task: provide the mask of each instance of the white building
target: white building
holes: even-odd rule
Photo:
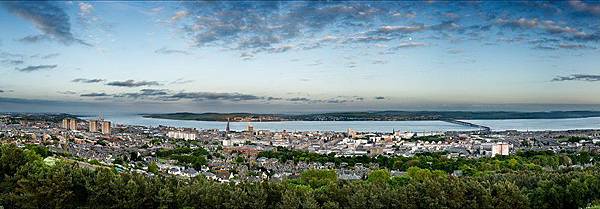
[[[167,137],[179,139],[192,140],[196,140],[197,135],[195,132],[179,131],[170,131],[168,132],[167,133]]]
[[[499,143],[492,145],[492,149],[491,156],[493,157],[497,155],[502,155],[506,156],[509,155],[510,147],[510,145],[506,143]]]

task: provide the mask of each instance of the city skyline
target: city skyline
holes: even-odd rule
[[[0,25],[8,30],[0,35],[0,107],[4,111],[78,112],[107,111],[124,112],[227,112],[238,111],[261,112],[285,112],[418,109],[529,110],[598,109],[600,86],[599,58],[600,24],[600,3],[573,0],[556,2],[298,2],[0,2]]]

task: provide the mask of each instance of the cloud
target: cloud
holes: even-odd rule
[[[533,49],[542,50],[554,50],[565,49],[569,50],[588,49],[596,49],[596,47],[581,44],[563,43],[560,43],[556,44],[540,44],[533,47]]]
[[[533,47],[532,48],[532,49],[539,50],[548,50],[546,51],[558,50],[558,48],[553,46],[541,45],[537,45]]]
[[[282,45],[284,46],[279,46],[271,48],[270,47],[267,51],[271,53],[282,53],[290,50],[294,48],[294,46],[292,45]]]
[[[32,72],[42,70],[49,69],[53,69],[57,67],[57,65],[37,65],[33,66],[29,66],[22,68],[14,68],[17,70],[23,72]]]
[[[589,41],[596,42],[600,41],[600,31],[594,33],[588,34],[590,33],[582,33],[573,35],[573,37],[571,37],[571,40],[580,41]]]
[[[520,28],[533,28],[537,26],[538,26],[538,20],[536,19],[532,19],[520,18],[515,20],[500,18],[496,20],[496,23],[501,26],[507,27],[515,29]]]
[[[25,55],[21,54],[6,52],[0,52],[0,58],[7,58],[24,59],[25,57]]]
[[[189,55],[190,53],[186,51],[182,50],[169,49],[165,47],[163,47],[154,51],[156,52],[154,53],[165,54],[178,54]]]
[[[48,1],[9,1],[0,3],[11,12],[16,15],[33,23],[34,26],[46,35],[47,35],[60,42],[65,44],[78,43],[86,45],[91,45],[83,41],[74,37],[71,31],[71,25],[67,13],[54,2]]]
[[[313,104],[317,103],[328,104],[339,104],[353,102],[358,101],[362,101],[365,99],[361,97],[353,97],[349,98],[347,97],[339,96],[335,98],[323,99],[313,99],[305,97],[298,97],[288,98],[284,100],[286,101],[296,103],[306,103]]]
[[[405,48],[413,48],[426,46],[428,45],[427,43],[419,42],[403,42],[389,49],[394,50]]]
[[[375,60],[371,62],[373,63],[371,64],[386,64],[389,62],[386,60]]]
[[[106,84],[106,85],[120,87],[126,87],[130,88],[132,87],[151,86],[156,86],[161,85],[159,82],[155,81],[136,81],[129,79],[131,80],[121,81],[113,81]]]
[[[18,39],[18,41],[25,43],[36,43],[49,40],[49,37],[46,35],[31,35]]]
[[[550,20],[541,21],[536,18],[532,19],[521,18],[516,20],[504,19],[501,18],[496,20],[496,24],[503,27],[508,27],[514,29],[531,29],[540,30],[550,35],[556,36],[563,39],[581,41],[600,41],[600,36],[598,33],[594,33],[590,34],[583,31],[567,25],[563,23],[560,24],[554,21]]]
[[[550,33],[558,34],[562,33],[571,34],[580,34],[584,33],[576,29],[568,26],[562,26],[557,23],[553,21],[547,20],[549,21],[543,21],[541,24],[541,28]]]
[[[447,53],[452,54],[460,54],[464,52],[464,50],[458,49],[449,49],[448,48]]]
[[[600,81],[600,75],[581,74],[573,74],[569,76],[558,76],[552,79],[551,81],[587,81],[591,82]]]
[[[446,12],[448,13],[443,13],[445,14],[441,15],[449,19],[454,20],[460,19],[462,17],[459,14],[451,12]]]
[[[386,98],[382,96],[378,96],[374,98],[377,100],[382,100]]]
[[[392,3],[384,1],[367,2],[363,1],[261,1],[244,2],[218,1],[187,2],[172,18],[175,26],[198,47],[220,47],[226,49],[254,53],[281,53],[298,49],[308,50],[322,47],[326,44],[336,47],[352,47],[356,44],[386,42],[408,38],[421,38],[422,42],[435,43],[424,39],[442,39],[453,42],[468,41],[480,41],[501,36],[507,39],[514,39],[513,33],[495,36],[484,32],[501,34],[504,30],[535,30],[544,36],[559,37],[563,40],[590,41],[600,41],[600,34],[593,24],[588,26],[580,23],[573,17],[567,15],[570,8],[560,8],[555,4],[540,2],[508,4],[482,2],[475,4],[450,3],[444,4],[445,9],[439,8],[442,4],[433,4],[422,7],[416,2],[398,2]],[[594,4],[575,1],[572,4],[585,11],[593,11]],[[415,18],[417,11],[423,18],[416,20],[408,20],[405,18]],[[328,35],[331,39],[319,38]],[[547,15],[550,10],[555,16]],[[506,7],[499,10],[500,5]]]
[[[244,2],[225,2],[184,2],[187,13],[184,18],[190,21],[181,21],[183,30],[199,47],[212,45],[225,46],[235,49],[268,49],[279,44],[285,43],[310,34],[316,34],[332,27],[344,25],[352,27],[362,25],[377,17],[377,14],[382,14],[389,10],[384,4],[378,3],[369,4],[350,2],[331,2],[325,3],[319,2],[283,1]]]
[[[287,101],[296,102],[308,102],[312,101],[311,99],[304,97],[293,97],[295,98],[290,98],[286,99]]]
[[[43,59],[49,59],[57,57],[61,54],[58,53],[50,53],[52,54],[48,54],[41,57]]]
[[[19,65],[24,64],[24,61],[22,60],[6,59],[1,61],[3,62],[1,63],[12,65]]]
[[[342,99],[327,99],[329,100],[324,100],[325,103],[334,104],[339,104],[344,103],[351,102],[353,101]]]
[[[169,94],[167,90],[165,89],[142,89],[137,93],[126,93],[122,94],[114,95],[114,97],[125,97],[135,99],[152,97],[161,96],[165,96]]]
[[[176,93],[172,95],[165,97],[168,100],[173,100],[188,99],[196,101],[212,100],[231,101],[246,101],[266,99],[263,97],[248,94],[234,93],[226,93],[204,92],[179,92],[181,93]]]
[[[185,84],[194,82],[194,80],[188,80],[181,78],[178,79],[170,83],[171,84]]]
[[[564,44],[559,44],[558,47],[564,49],[595,49],[595,47],[593,47],[581,44],[566,44],[562,43]]]
[[[94,8],[91,4],[83,2],[79,2],[79,10],[80,14],[85,15],[89,15],[93,12]]]
[[[254,55],[250,53],[246,52],[244,52],[240,54],[240,58],[242,58],[242,60],[246,61],[254,59]]]
[[[73,95],[78,93],[74,91],[73,91],[57,91],[57,93],[65,95]]]
[[[89,93],[79,95],[82,97],[107,97],[112,95],[108,94],[102,92],[100,93]]]
[[[410,11],[402,13],[400,12],[396,12],[392,14],[393,17],[410,18],[415,18],[417,14],[415,14],[417,13],[413,11]]]
[[[584,2],[580,0],[570,0],[569,3],[572,7],[578,11],[600,16],[600,5],[594,5]]]
[[[390,25],[383,26],[376,30],[369,32],[372,34],[381,35],[398,34],[396,33],[404,34],[417,32],[425,30],[426,28],[424,24],[413,24],[415,25],[405,26],[388,26]]]
[[[453,21],[444,21],[444,22],[434,25],[430,26],[429,28],[433,29],[431,30],[445,31],[449,31],[461,29],[462,27],[455,22]]]
[[[88,83],[100,83],[106,81],[105,79],[91,79],[79,78],[75,78],[77,79],[73,79],[71,82]]]
[[[365,43],[380,42],[393,40],[392,38],[383,36],[370,36],[362,35],[358,35],[356,36],[350,37],[345,40],[344,43]]]
[[[180,10],[182,11],[178,11],[171,17],[171,21],[173,21],[174,22],[186,17],[189,15],[189,12],[184,10]]]

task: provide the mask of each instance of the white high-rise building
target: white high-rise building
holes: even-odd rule
[[[509,155],[510,149],[510,145],[507,143],[499,143],[492,145],[492,149],[491,156],[493,157],[497,155],[502,155],[506,156]]]

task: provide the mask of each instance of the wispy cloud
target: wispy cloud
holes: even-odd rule
[[[116,97],[123,97],[135,99],[152,97],[159,96],[165,96],[169,94],[167,89],[142,89],[138,92],[134,93],[126,93],[114,95]]]
[[[130,88],[133,87],[152,86],[156,86],[161,85],[159,82],[155,81],[137,81],[133,80],[129,79],[131,80],[121,81],[114,81],[107,83],[106,84],[106,85],[111,86],[122,87],[126,87]]]
[[[89,93],[79,95],[82,97],[107,97],[112,95],[106,93],[100,92],[96,93]]]
[[[394,50],[406,48],[410,48],[423,47],[428,45],[427,43],[421,42],[403,42],[389,49]]]
[[[154,51],[156,52],[154,53],[163,54],[178,54],[189,55],[190,53],[186,51],[182,50],[169,49],[165,47],[163,47]]]
[[[180,78],[176,80],[171,82],[170,84],[185,84],[194,82],[194,80],[189,80],[181,78]]]
[[[561,81],[586,81],[591,82],[600,81],[600,75],[581,74],[573,74],[569,76],[558,76],[552,79],[551,81],[556,81],[554,82]]]
[[[81,78],[77,78],[75,79],[74,79],[70,82],[85,83],[100,83],[106,81],[105,79],[89,79]]]
[[[22,60],[7,59],[0,61],[4,64],[15,65],[19,65],[24,64],[24,61]]]
[[[40,58],[44,59],[49,59],[57,57],[61,54],[59,53],[52,53],[45,55]]]
[[[28,66],[23,68],[16,68],[16,70],[23,72],[32,72],[36,71],[49,69],[53,69],[57,67],[57,65],[36,65],[32,66]]]
[[[172,95],[165,97],[166,99],[175,100],[184,99],[188,99],[197,101],[212,100],[235,101],[241,101],[260,100],[265,98],[255,95],[236,93],[226,93],[204,92],[179,92],[181,93],[176,93]]]
[[[179,20],[188,16],[189,14],[189,12],[185,10],[181,10],[176,12],[175,13],[171,18],[171,21],[174,22],[178,21]]]
[[[36,43],[44,41],[50,40],[48,36],[43,34],[41,35],[32,35],[26,36],[22,38],[18,39],[18,41],[25,43]]]
[[[65,95],[74,95],[78,93],[74,91],[73,91],[57,91],[57,93]]]
[[[569,3],[572,7],[579,11],[588,13],[593,15],[597,15],[600,16],[600,5],[593,5],[580,0],[570,0]]]

